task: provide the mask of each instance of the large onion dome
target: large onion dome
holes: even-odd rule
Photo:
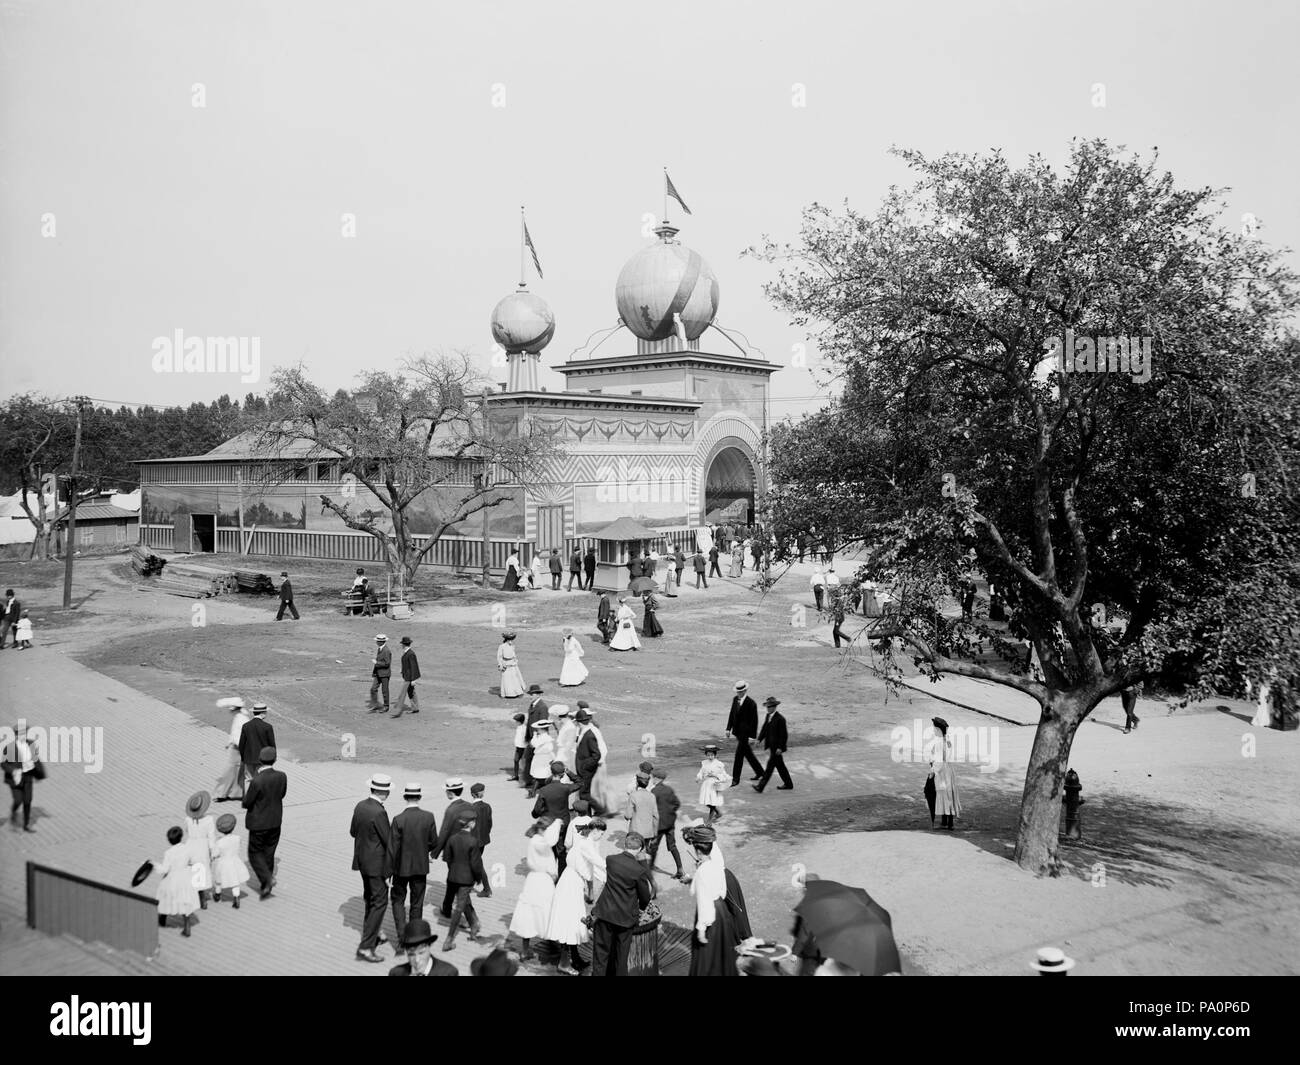
[[[688,341],[697,339],[712,322],[718,310],[720,293],[717,278],[709,264],[697,253],[673,239],[678,230],[665,224],[655,229],[661,241],[636,253],[624,265],[617,280],[615,295],[619,316],[632,333],[643,340],[665,340],[674,334],[674,314],[680,314]]]
[[[548,304],[541,298],[525,290],[521,286],[519,290],[504,297],[495,307],[491,316],[491,329],[494,340],[509,353],[539,353],[553,338],[555,327],[555,317]]]

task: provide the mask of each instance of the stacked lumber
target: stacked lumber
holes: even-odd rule
[[[152,553],[144,545],[136,544],[131,547],[130,556],[131,566],[136,573],[142,576],[150,576],[161,572],[166,563],[164,559]]]
[[[173,573],[169,565],[157,578],[156,585],[159,589],[169,594],[194,598],[205,598],[218,594],[211,579]]]
[[[254,594],[277,594],[277,588],[271,577],[267,574],[249,570],[235,570],[234,575],[238,591]]]
[[[188,583],[197,587],[206,585],[208,589],[204,594],[213,596],[237,591],[237,583],[233,571],[200,564],[183,559],[169,560],[161,576],[182,583]],[[186,594],[181,591],[175,594]]]

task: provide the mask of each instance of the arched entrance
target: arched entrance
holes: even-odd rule
[[[750,525],[754,520],[756,477],[753,459],[738,441],[732,442],[724,440],[711,457],[707,466],[704,497],[704,520],[716,524],[737,523]]]

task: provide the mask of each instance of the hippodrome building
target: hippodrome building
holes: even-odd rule
[[[483,397],[494,425],[518,425],[525,420],[555,435],[564,454],[550,483],[496,484],[510,499],[486,511],[491,567],[500,570],[512,549],[567,552],[619,517],[629,517],[678,544],[705,521],[752,522],[761,473],[760,456],[772,373],[779,368],[741,345],[716,323],[720,284],[706,260],[676,239],[678,230],[665,222],[655,230],[657,240],[628,259],[618,277],[614,295],[620,321],[593,346],[555,368],[567,381],[563,392],[544,391],[537,386],[540,357],[555,332],[555,316],[545,301],[521,285],[497,304],[491,315],[491,335],[505,352],[507,381]],[[224,552],[381,561],[380,545],[370,535],[349,530],[319,503],[322,493],[338,500],[342,485],[337,461],[319,461],[305,452],[297,464],[283,451],[278,458],[292,468],[271,479],[248,434],[226,442],[204,455],[141,461],[141,543],[162,549]],[[447,533],[427,561],[436,566],[480,567],[484,517],[477,513]],[[424,494],[408,513],[413,527],[436,526],[439,488]],[[365,511],[364,488],[356,488],[357,508]]]

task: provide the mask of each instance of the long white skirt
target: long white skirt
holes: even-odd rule
[[[584,895],[586,885],[573,866],[567,865],[555,888],[545,939],[567,945],[577,945],[588,942],[591,933],[582,922],[587,913]]]
[[[955,775],[951,765],[946,762],[935,765],[936,809],[936,815],[961,817],[961,806],[957,788]]]
[[[500,690],[503,698],[514,698],[524,695],[526,691],[526,686],[518,665],[511,664],[500,675],[501,679]]]
[[[546,937],[555,889],[555,885],[549,874],[541,871],[531,871],[527,876],[509,925],[509,931],[528,939]]]
[[[641,643],[636,631],[635,622],[631,620],[627,620],[620,623],[610,644],[610,650],[624,651],[641,648]]]
[[[589,675],[589,671],[585,666],[581,658],[576,655],[566,654],[559,677],[559,685],[564,686],[576,686],[582,684]]]

